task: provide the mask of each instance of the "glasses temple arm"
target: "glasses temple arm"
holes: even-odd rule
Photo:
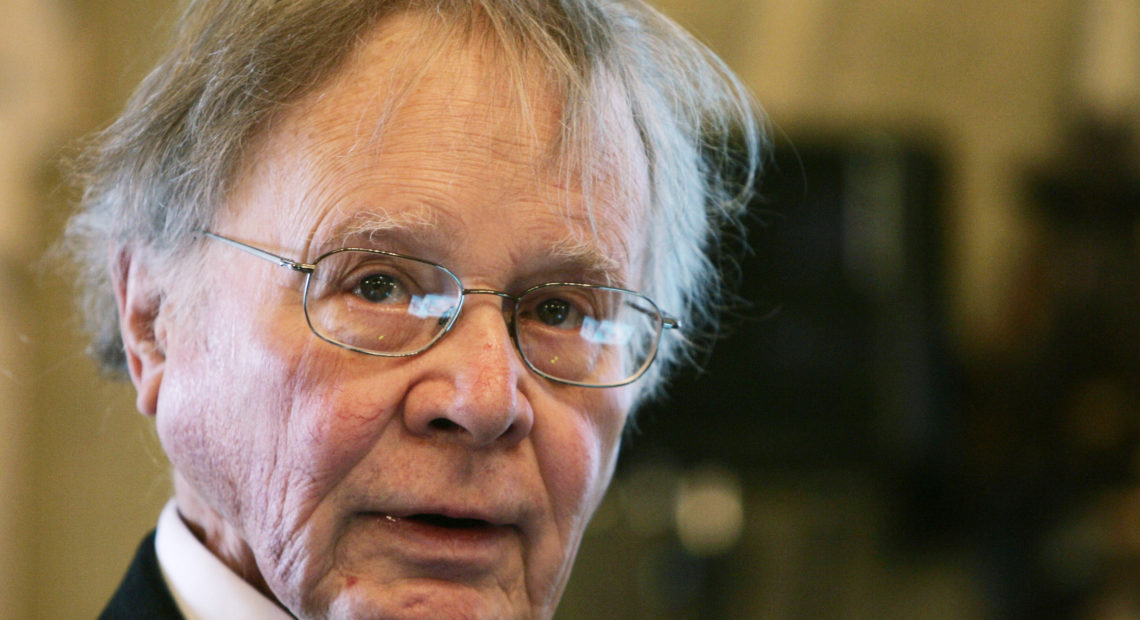
[[[654,310],[646,307],[640,306],[634,303],[628,303],[631,308],[648,316],[660,315],[663,329],[679,329],[683,326],[680,320],[665,313]]]
[[[314,266],[283,257],[250,245],[217,234],[209,231],[200,231],[200,234],[212,239],[219,241],[237,249],[266,260],[277,263],[280,266],[288,267],[296,271],[307,272],[311,272],[314,268]]]

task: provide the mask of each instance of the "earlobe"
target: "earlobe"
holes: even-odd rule
[[[156,414],[158,397],[163,377],[165,362],[165,339],[160,318],[163,307],[163,291],[157,280],[142,259],[125,248],[120,248],[112,258],[112,277],[119,319],[119,326],[126,356],[128,372],[137,392],[137,409],[145,415],[152,416]]]

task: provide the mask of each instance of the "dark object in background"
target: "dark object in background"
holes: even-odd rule
[[[741,300],[726,316],[724,333],[701,371],[688,371],[670,386],[669,397],[642,410],[619,469],[619,477],[653,459],[683,470],[712,461],[737,473],[752,498],[773,491],[757,479],[776,472],[812,505],[829,515],[852,515],[851,528],[803,530],[806,556],[779,569],[789,581],[768,591],[782,601],[778,617],[850,617],[852,593],[865,587],[849,579],[868,558],[846,559],[843,554],[889,553],[894,546],[910,548],[945,538],[947,529],[962,521],[951,493],[959,439],[952,406],[957,387],[947,351],[942,252],[942,169],[933,151],[878,135],[853,140],[798,141],[778,147],[763,179],[749,225],[749,253],[734,254],[731,237],[725,251],[740,278],[737,293]],[[772,617],[772,607],[740,603],[739,597],[763,597],[748,566],[766,563],[773,548],[800,543],[767,539],[763,534],[724,556],[678,561],[671,542],[647,543],[644,562],[657,575],[684,575],[699,592],[659,585],[646,598],[671,600],[667,618],[743,618],[742,609]],[[688,591],[692,606],[669,598],[678,591]],[[887,533],[876,525],[882,512],[888,513]],[[618,486],[637,485],[636,475]]]
[[[863,140],[799,142],[779,146],[765,174],[749,225],[750,252],[740,260],[740,303],[725,320],[725,330],[703,372],[689,371],[671,386],[667,400],[645,409],[633,440],[667,444],[669,450],[685,462],[716,456],[727,464],[740,467],[881,469],[940,454],[947,411],[944,286],[942,272],[941,169],[929,151],[875,136]]]

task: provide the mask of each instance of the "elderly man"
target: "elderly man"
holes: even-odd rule
[[[757,159],[756,117],[744,91],[703,48],[638,0],[204,0],[190,3],[173,48],[81,162],[86,193],[66,237],[85,271],[95,356],[109,369],[124,371],[136,387],[138,410],[152,418],[174,471],[174,495],[103,617],[270,618],[549,618],[559,600],[584,529],[610,481],[623,429],[637,404],[653,391],[708,317],[716,289],[706,250],[743,205]]]

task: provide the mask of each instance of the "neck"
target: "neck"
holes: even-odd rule
[[[222,561],[228,568],[271,600],[277,601],[276,595],[270,590],[257,565],[253,551],[233,526],[228,523],[215,509],[206,502],[192,485],[179,473],[174,472],[174,493],[179,515],[193,534],[211,553]]]

